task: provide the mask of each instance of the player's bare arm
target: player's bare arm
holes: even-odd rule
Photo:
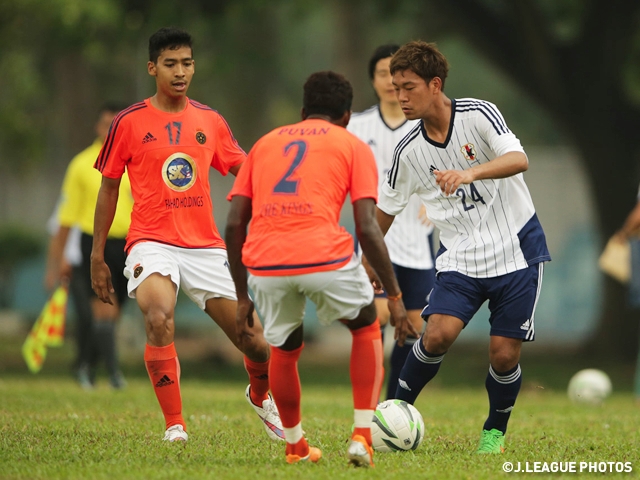
[[[368,261],[366,256],[363,255],[362,259],[362,263],[373,286],[376,294],[383,293],[383,284],[375,271]],[[381,231],[383,238],[391,226],[395,217],[384,212],[376,206],[375,210],[377,222]]]
[[[70,227],[60,225],[55,235],[51,238],[48,250],[47,259],[44,282],[45,288],[50,292],[57,284],[70,278],[70,267],[64,258],[64,248],[68,238]]]
[[[442,191],[446,196],[454,194],[461,184],[469,184],[476,180],[495,179],[506,178],[528,170],[528,159],[523,152],[509,152],[494,159],[487,163],[475,166],[466,170],[434,170],[436,180]]]
[[[120,182],[121,178],[110,178],[103,176],[101,186],[98,195],[94,220],[94,230],[91,257],[91,274],[92,288],[101,301],[106,303],[113,304],[110,294],[115,292],[111,280],[111,273],[104,259],[104,250],[109,231],[112,224],[115,213],[118,200]]]
[[[242,163],[233,166],[229,168],[229,173],[230,173],[235,176],[237,176],[239,170],[242,165]]]
[[[401,297],[402,295],[389,258],[383,235],[376,218],[376,209],[374,199],[366,198],[355,201],[353,205],[356,234],[369,264],[373,269],[387,290],[389,311],[391,315],[390,322],[395,328],[394,338],[398,341],[399,345],[403,345],[407,335],[420,336],[409,320]],[[390,223],[385,231],[389,229]]]
[[[615,239],[620,242],[625,242],[631,237],[638,234],[638,232],[640,229],[640,202],[637,202],[635,207],[629,214],[620,230],[617,231],[614,236]]]
[[[248,294],[247,277],[247,271],[242,261],[242,248],[246,240],[247,228],[252,216],[252,199],[236,194],[232,199],[225,232],[225,240],[227,247],[227,255],[231,273],[236,289],[237,300],[236,327],[237,341],[241,343],[244,336],[251,335],[250,329],[254,326],[253,314],[254,305]]]

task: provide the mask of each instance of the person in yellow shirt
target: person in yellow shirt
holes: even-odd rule
[[[113,305],[101,302],[91,289],[90,256],[93,239],[94,212],[102,176],[93,166],[99,154],[114,117],[123,108],[119,104],[106,104],[101,109],[95,128],[97,137],[92,144],[73,158],[67,168],[63,182],[57,216],[58,230],[50,239],[45,276],[45,285],[50,291],[61,281],[71,281],[70,289],[76,303],[82,305],[83,300],[90,303],[91,318],[79,314],[77,329],[78,354],[77,373],[78,381],[83,388],[89,389],[94,386],[97,362],[100,358],[104,361],[112,388],[122,389],[126,384],[119,367],[117,354],[115,326],[124,301],[128,298],[126,280],[123,274],[126,259],[124,251],[125,240],[129,227],[133,202],[128,176],[124,175],[120,187],[119,200],[112,225],[109,231],[105,253],[105,257],[113,274]],[[66,263],[63,252],[72,228],[78,228],[81,233],[80,241],[82,256],[80,265],[71,269]]]

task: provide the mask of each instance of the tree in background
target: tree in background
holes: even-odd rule
[[[332,69],[343,71],[354,83],[356,111],[374,103],[364,66],[373,45],[391,41],[400,43],[417,38],[440,43],[452,39],[465,39],[470,52],[483,56],[525,95],[513,104],[515,118],[508,121],[526,136],[518,122],[534,124],[542,143],[563,141],[575,147],[587,172],[602,243],[615,231],[634,204],[639,177],[640,153],[632,143],[640,114],[640,30],[639,26],[640,2],[621,0],[444,0],[336,0],[293,2],[282,0],[198,0],[183,2],[156,0],[6,0],[0,3],[0,40],[5,47],[0,58],[0,88],[7,93],[0,98],[0,171],[15,173],[37,164],[56,173],[91,136],[91,122],[86,122],[105,99],[139,100],[151,94],[152,85],[139,60],[146,57],[145,39],[161,25],[187,26],[196,39],[195,54],[199,75],[210,80],[194,85],[193,97],[218,109],[228,120],[245,150],[270,127],[298,119],[301,81],[313,70]],[[636,314],[627,308],[626,291],[610,279],[604,280],[604,306],[590,351],[634,359],[639,329]],[[500,95],[504,82],[482,86]],[[468,75],[474,82],[476,72],[470,70]]]

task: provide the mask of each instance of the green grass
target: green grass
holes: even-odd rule
[[[183,402],[190,438],[186,445],[163,443],[164,422],[139,352],[124,356],[124,371],[130,386],[124,391],[116,392],[109,389],[102,371],[96,391],[83,392],[70,377],[69,367],[73,353],[72,341],[57,349],[50,349],[43,371],[37,375],[29,374],[20,355],[21,338],[0,338],[0,479],[156,479],[235,479],[294,478],[327,479],[356,478],[393,479],[504,478],[503,463],[536,462],[632,462],[634,473],[606,475],[636,477],[640,471],[640,408],[630,393],[635,365],[620,365],[606,359],[585,358],[570,352],[546,352],[523,349],[523,387],[511,420],[504,455],[487,457],[474,454],[488,407],[483,385],[487,370],[487,351],[453,346],[439,373],[415,403],[425,419],[426,433],[424,442],[415,452],[376,454],[374,470],[348,468],[345,453],[352,420],[348,362],[345,358],[326,359],[313,351],[311,341],[302,356],[300,370],[303,387],[303,425],[310,443],[321,448],[324,456],[319,464],[286,465],[283,444],[269,441],[255,413],[245,402],[246,374],[240,365],[225,364],[220,357],[189,359],[184,355],[182,363]],[[564,391],[573,372],[586,367],[601,368],[611,375],[615,392],[602,407],[572,406]],[[537,474],[535,478],[560,478],[562,474]],[[580,478],[602,477],[602,473],[581,474]],[[178,350],[188,353],[188,345],[182,342]]]
[[[432,478],[497,478],[507,476],[502,471],[503,462],[609,462],[632,462],[635,476],[639,472],[640,414],[629,393],[614,394],[602,407],[573,406],[563,392],[529,385],[522,391],[511,419],[506,454],[499,456],[476,456],[474,452],[487,408],[486,393],[483,388],[428,386],[416,404],[426,422],[425,442],[414,452],[377,454],[375,470],[356,470],[347,466],[345,454],[352,418],[350,387],[342,373],[335,382],[322,381],[323,373],[334,368],[303,367],[303,425],[310,443],[321,448],[324,456],[319,464],[286,465],[283,444],[268,440],[254,412],[246,403],[243,393],[245,384],[241,375],[234,380],[208,380],[192,377],[183,379],[183,400],[190,438],[186,445],[161,442],[164,423],[152,389],[146,378],[129,376],[129,387],[124,391],[111,391],[103,382],[92,392],[81,391],[70,378],[59,376],[6,376],[0,380],[0,478],[42,479],[127,478],[229,479],[234,478],[377,478],[381,479]]]

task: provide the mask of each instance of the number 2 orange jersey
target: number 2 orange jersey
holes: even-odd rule
[[[365,198],[377,199],[377,167],[370,148],[344,128],[320,119],[308,119],[299,123],[278,128],[261,138],[255,145],[241,168],[229,197],[240,195],[252,198],[252,217],[242,254],[243,262],[253,275],[293,275],[338,269],[351,259],[354,249],[353,237],[339,224],[341,209],[348,194],[353,202]]]

